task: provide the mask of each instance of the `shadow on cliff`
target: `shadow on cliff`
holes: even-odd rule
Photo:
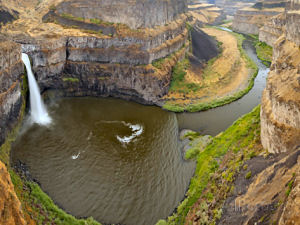
[[[196,25],[191,29],[192,49],[192,54],[190,54],[189,59],[192,67],[195,68],[199,67],[202,68],[206,62],[215,57],[219,54],[219,49],[216,40],[204,32]]]

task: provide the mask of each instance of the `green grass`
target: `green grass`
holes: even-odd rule
[[[233,22],[233,20],[231,19],[226,19],[222,21],[222,24],[227,24]]]
[[[259,41],[259,37],[260,36],[251,34],[247,36],[249,36],[254,40],[257,56],[265,65],[269,67],[272,60],[273,48],[265,43],[266,42],[261,42]]]
[[[201,149],[194,147],[196,148],[190,148],[185,154],[184,158],[187,160],[195,159],[198,154],[200,153]]]
[[[183,43],[182,47],[181,47],[177,50],[171,54],[159,59],[153,60],[151,64],[156,68],[160,70],[163,69],[166,62],[168,60],[172,59],[174,56],[175,55],[179,52],[184,48],[187,46],[184,44]]]
[[[250,170],[245,176],[246,179],[250,179],[252,175],[252,172]]]
[[[177,63],[173,68],[172,73],[172,77],[171,84],[169,90],[169,92],[177,92],[187,94],[185,93],[196,92],[202,87],[197,84],[187,82],[185,78],[186,72],[190,65],[190,63],[187,56],[184,59],[178,62]]]
[[[228,104],[239,99],[249,92],[252,88],[254,85],[254,81],[258,73],[258,68],[257,66],[251,58],[247,55],[245,51],[242,47],[242,44],[245,39],[243,35],[235,33],[231,33],[237,38],[238,44],[238,48],[240,52],[241,56],[246,62],[247,68],[252,69],[253,73],[251,77],[249,79],[248,87],[230,96],[228,96],[221,98],[208,102],[192,103],[194,104],[184,105],[178,104],[168,101],[163,105],[163,108],[170,111],[177,112],[185,112],[183,111],[193,112],[202,111]],[[216,59],[216,58],[209,60],[208,63],[207,67],[204,71],[204,74],[208,74],[211,69],[210,68],[213,64]],[[177,80],[176,86],[180,86],[180,80]]]
[[[66,77],[61,79],[65,82],[79,82],[79,79],[78,78]]]
[[[286,196],[288,197],[292,189],[295,179],[295,173],[293,173],[293,176],[291,180],[288,184],[288,186],[287,184],[288,188],[286,192]]]
[[[214,138],[212,142],[202,151],[197,155],[197,166],[194,177],[192,179],[188,190],[186,199],[178,206],[177,212],[168,218],[168,224],[173,225],[185,224],[185,218],[189,210],[200,197],[208,186],[213,187],[214,183],[214,179],[211,179],[212,175],[218,172],[219,164],[222,160],[222,157],[229,151],[233,152],[236,155],[243,154],[243,157],[237,157],[233,160],[229,162],[227,170],[222,172],[222,178],[229,183],[233,182],[235,172],[242,168],[243,161],[250,159],[250,155],[252,151],[255,151],[255,147],[260,141],[260,106],[257,106],[253,111],[245,115],[233,123],[234,124],[225,131]],[[215,194],[206,194],[205,197],[208,202]],[[220,208],[215,209],[216,215],[216,220],[220,215]],[[232,191],[234,187],[229,186],[225,187],[227,192],[225,193]],[[214,190],[213,188],[209,190]]]
[[[66,19],[74,20],[79,21],[84,21],[85,19],[81,17],[76,17],[70,14],[65,13],[61,13],[63,14],[60,14],[60,16]]]
[[[255,46],[257,55],[259,59],[263,61],[263,63],[267,65],[268,66],[272,61],[272,57],[273,51],[272,47],[268,45],[264,42],[260,42],[258,41]]]
[[[163,69],[164,64],[166,59],[171,58],[169,57],[164,57],[166,58],[161,58],[153,61],[152,64],[155,68],[159,69]]]
[[[115,23],[109,22],[107,22],[96,18],[92,18],[91,20],[90,18],[90,22],[98,25],[112,25]]]

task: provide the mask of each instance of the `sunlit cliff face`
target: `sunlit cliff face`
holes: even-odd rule
[[[95,18],[104,21],[116,23],[123,23],[134,29],[139,28],[152,27],[165,24],[175,19],[180,14],[186,11],[186,0],[134,0],[136,1],[128,0],[70,0],[63,2],[56,7],[58,13],[65,13],[70,14],[76,17],[81,17],[87,19]]]

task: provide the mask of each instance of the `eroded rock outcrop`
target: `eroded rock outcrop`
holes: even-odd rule
[[[5,139],[12,130],[16,124],[20,115],[21,111],[22,101],[22,77],[20,76],[24,74],[24,69],[23,64],[21,60],[21,45],[8,41],[4,41],[0,43],[0,109],[0,146],[4,143]],[[8,152],[0,151],[1,159],[8,164],[9,158]]]
[[[299,185],[298,183],[300,167],[300,148],[293,150],[290,154],[274,155],[270,155],[265,158],[261,156],[252,159],[247,162],[248,170],[251,171],[251,177],[247,179],[245,177],[246,171],[241,171],[235,181],[235,189],[231,196],[227,199],[223,208],[224,212],[219,224],[233,225],[238,224],[273,224],[276,222],[280,221],[279,224],[298,224],[299,220]]]
[[[286,17],[285,16],[283,13],[273,17],[268,21],[264,24],[264,26],[260,28],[259,33],[259,40],[268,44],[268,45],[273,47],[275,43],[280,36],[284,34]]]
[[[273,153],[285,152],[290,150],[300,144],[300,85],[299,78],[300,76],[298,71],[300,55],[297,45],[281,37],[274,46],[274,56],[272,68],[269,74],[267,86],[263,94],[262,102],[261,121],[262,128],[261,133],[263,146]]]
[[[0,161],[0,224],[11,225],[20,225],[27,224],[24,219],[24,216],[21,209],[21,204],[16,195],[14,189],[10,176],[4,164]]]

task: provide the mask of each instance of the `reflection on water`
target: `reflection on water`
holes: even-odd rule
[[[183,198],[194,170],[194,163],[183,162],[178,144],[178,126],[175,114],[164,111],[157,107],[144,106],[130,102],[114,99],[78,98],[63,99],[48,108],[53,119],[53,124],[49,127],[32,126],[19,137],[14,146],[12,154],[13,161],[20,160],[27,164],[32,175],[41,183],[42,189],[48,193],[53,200],[73,215],[80,217],[92,216],[99,221],[105,223],[136,225],[145,224],[149,225],[154,224],[160,219],[169,216]]]

